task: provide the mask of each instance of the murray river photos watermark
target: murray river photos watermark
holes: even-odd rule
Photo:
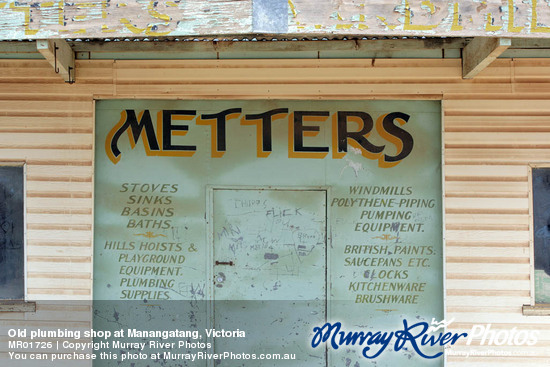
[[[513,352],[509,350],[499,350],[498,346],[532,346],[537,343],[539,331],[530,330],[519,330],[515,327],[511,329],[493,329],[491,324],[475,324],[469,332],[445,332],[445,328],[452,324],[455,319],[438,321],[433,318],[431,324],[424,322],[419,322],[412,324],[403,318],[403,328],[390,331],[345,331],[340,322],[326,323],[322,326],[313,328],[314,334],[311,341],[311,345],[314,349],[324,343],[335,350],[343,346],[355,346],[360,347],[362,356],[368,359],[373,359],[378,357],[389,347],[393,346],[393,351],[408,350],[413,350],[420,356],[427,359],[433,359],[443,356],[444,352],[441,347],[447,350],[447,355],[470,356],[509,356],[528,355],[526,351],[521,352]],[[459,341],[464,341],[461,346],[484,346],[492,348],[464,350],[454,350],[450,347]],[[444,330],[438,332],[439,328]]]

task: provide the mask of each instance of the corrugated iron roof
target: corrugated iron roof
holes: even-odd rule
[[[237,36],[223,36],[171,37],[148,37],[116,38],[66,38],[65,40],[69,42],[202,42],[200,41],[210,42],[214,41],[219,42],[273,42],[282,41],[286,42],[291,41],[295,42],[306,41],[338,41],[361,40],[392,40],[423,39],[438,39],[455,38],[453,37],[436,37],[416,36],[412,37],[404,36],[395,36],[391,37],[387,36],[371,36],[367,37],[360,35],[351,35],[345,36],[327,35],[322,37],[318,36],[288,35],[241,35]],[[34,42],[36,40],[20,39],[18,40],[0,40],[0,42]]]

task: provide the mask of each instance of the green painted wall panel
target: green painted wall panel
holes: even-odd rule
[[[256,327],[248,333],[259,333],[253,344],[278,353],[282,347],[270,335],[285,335],[299,324],[310,328],[295,330],[298,360],[285,365],[304,365],[309,355],[320,351],[311,347],[314,326],[322,326],[325,321],[342,323],[343,330],[388,331],[404,329],[404,324],[443,319],[443,265],[441,163],[441,114],[439,101],[186,101],[118,100],[97,102],[96,121],[94,272],[95,325],[105,327],[113,324],[113,313],[127,325],[137,318],[141,328],[154,327],[208,329],[218,315],[231,311],[242,301],[245,309],[261,311],[229,318],[234,328],[266,317],[265,301],[269,303],[274,330]],[[401,362],[413,366],[442,366],[442,358],[424,359],[412,348],[392,344],[375,359],[378,366],[393,366]],[[321,355],[321,365],[361,365],[370,362],[361,355],[362,346],[344,346],[337,350],[329,346],[328,363]],[[324,238],[326,249],[324,263],[304,261],[313,243],[322,243]],[[214,261],[241,263],[247,253],[245,278],[232,271],[222,272]],[[222,347],[237,350],[244,339],[212,341],[212,351]],[[227,256],[236,247],[245,252],[228,260],[216,259],[216,248]],[[303,250],[303,254],[273,250],[281,243]],[[294,191],[299,195],[262,199],[278,190],[282,193]],[[282,108],[269,121],[255,115]],[[431,356],[442,349],[422,347],[422,351]],[[215,192],[232,194],[220,197],[218,207]],[[277,364],[254,363],[245,365],[271,366]],[[277,260],[276,254],[284,253],[288,258]],[[237,277],[228,289],[224,284]],[[317,231],[307,227],[317,222]],[[146,318],[138,310],[149,310]],[[219,301],[215,295],[225,292]],[[309,193],[323,192],[320,197]],[[117,362],[103,361],[106,366]],[[325,225],[326,235],[319,231]]]

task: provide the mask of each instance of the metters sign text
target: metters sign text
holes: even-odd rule
[[[293,111],[286,108],[278,108],[255,114],[245,114],[241,108],[233,108],[210,114],[200,114],[195,110],[162,110],[158,112],[155,123],[149,109],[138,111],[131,109],[122,110],[119,122],[107,133],[105,147],[108,158],[116,165],[122,156],[119,146],[119,141],[123,134],[127,132],[132,150],[141,138],[147,156],[190,157],[200,148],[194,142],[179,138],[185,136],[189,130],[200,126],[209,126],[211,130],[211,154],[213,158],[222,158],[227,149],[226,129],[230,121],[240,119],[241,126],[256,126],[257,143],[256,156],[263,158],[268,157],[272,151],[272,124],[279,123],[286,118],[288,122],[288,158],[325,158],[332,148],[332,158],[341,159],[348,153],[348,146],[358,149],[364,157],[378,161],[380,167],[387,168],[396,166],[412,152],[414,144],[412,135],[402,127],[409,121],[410,115],[400,112],[389,112],[376,117],[376,122],[369,113],[362,111],[338,111],[332,114],[325,110],[306,111],[300,110]],[[328,123],[332,137],[332,147],[315,144],[308,139],[318,135]],[[396,151],[393,155],[387,153],[386,144],[374,143],[368,138],[374,133],[394,147]],[[190,121],[195,121],[196,127],[190,127]],[[355,123],[354,127],[350,128],[351,123]]]

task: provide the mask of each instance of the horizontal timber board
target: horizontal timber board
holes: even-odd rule
[[[203,98],[306,99],[343,99],[428,98],[443,99],[446,212],[445,216],[447,313],[459,326],[488,323],[548,330],[550,323],[545,317],[526,317],[521,314],[521,305],[530,303],[529,256],[528,178],[527,162],[550,161],[550,79],[547,74],[550,66],[549,60],[509,60],[498,62],[472,81],[462,81],[459,60],[369,60],[227,60],[169,61],[149,64],[145,61],[77,61],[77,83],[71,86],[64,84],[44,61],[0,61],[0,65],[14,71],[1,73],[0,114],[0,160],[27,160],[28,281],[29,295],[39,300],[91,298],[92,281],[93,135],[93,98],[127,97],[194,100]],[[512,361],[496,358],[449,360],[448,366],[539,366],[548,360],[547,343],[532,349],[536,356]],[[63,312],[49,311],[31,315],[28,325],[51,325],[64,316]],[[64,321],[79,321],[80,312]],[[11,323],[19,319],[10,315]]]

